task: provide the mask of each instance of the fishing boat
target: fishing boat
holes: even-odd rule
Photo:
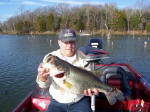
[[[93,34],[90,33],[86,33],[82,32],[78,34],[81,36],[91,36]]]
[[[86,33],[81,33],[80,36],[90,36],[92,34]]]
[[[79,48],[79,52],[81,53],[82,58],[86,59],[92,66],[90,67],[93,67],[93,70],[100,70],[103,75],[99,77],[102,82],[111,86],[113,86],[121,90],[125,96],[125,100],[123,101],[117,101],[114,105],[110,105],[107,100],[104,94],[102,93],[98,93],[100,94],[96,96],[95,107],[96,112],[150,112],[150,85],[141,74],[138,73],[131,65],[124,63],[112,63],[106,64],[102,61],[108,54],[108,52],[104,51],[102,48],[102,43],[101,39],[90,39],[87,46]],[[37,87],[37,88],[29,93],[25,98],[13,111],[14,112],[33,112],[46,111],[47,108],[51,101],[48,90]]]

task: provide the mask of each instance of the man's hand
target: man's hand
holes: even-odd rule
[[[84,90],[84,94],[87,96],[98,95],[98,90],[96,89],[90,90],[92,89],[86,89],[88,90]]]
[[[49,69],[47,68],[43,68],[42,64],[40,64],[38,68],[38,79],[43,82],[47,82],[46,81],[49,75]]]

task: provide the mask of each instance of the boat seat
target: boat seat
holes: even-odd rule
[[[105,66],[101,68],[98,69],[102,72],[103,75],[100,77],[100,80],[106,84],[108,84],[108,85],[116,87],[122,91],[125,97],[126,97],[131,95],[131,90],[132,82],[129,81],[127,73],[122,67],[114,66]]]

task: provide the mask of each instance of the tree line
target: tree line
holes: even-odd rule
[[[23,33],[40,32],[44,32],[48,31],[53,32],[57,32],[64,28],[70,27],[76,30],[77,31],[86,31],[93,32],[102,30],[123,31],[121,32],[128,31],[133,31],[137,30],[150,32],[150,5],[145,6],[147,7],[142,8],[138,8],[134,9],[130,8],[122,9],[118,9],[115,5],[111,4],[99,5],[93,5],[85,4],[79,7],[75,6],[74,7],[70,6],[67,4],[59,4],[59,5],[51,7],[49,7],[39,8],[31,12],[32,11],[24,11],[17,15],[8,19],[6,22],[0,24],[0,31],[3,32],[12,32]]]

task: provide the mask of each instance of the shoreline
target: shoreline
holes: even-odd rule
[[[119,31],[112,31],[104,30],[101,30],[97,31],[93,31],[90,33],[87,31],[81,33],[82,35],[82,33],[84,34],[88,34],[90,35],[88,36],[97,35],[107,36],[110,31],[110,35],[135,35],[136,36],[141,35],[146,36],[150,35],[150,32],[142,31],[128,31],[130,32],[126,31],[123,32]],[[5,32],[0,32],[0,34],[6,34],[21,35],[58,35],[59,32],[45,31],[47,32],[37,32],[23,33],[12,32],[4,31]],[[79,35],[81,34],[78,32],[76,30],[76,34]]]

